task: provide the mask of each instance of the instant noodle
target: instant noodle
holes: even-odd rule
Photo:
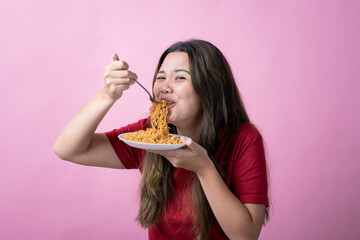
[[[166,120],[168,113],[168,107],[169,103],[163,99],[159,104],[154,102],[150,108],[150,112],[151,124],[152,128],[147,128],[146,130],[142,130],[127,134],[124,137],[125,140],[144,143],[157,144],[177,144],[182,143],[179,137],[175,136],[171,136],[169,132],[169,128],[166,122]]]

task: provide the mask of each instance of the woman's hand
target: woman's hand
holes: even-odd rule
[[[106,66],[104,76],[105,82],[105,86],[104,90],[112,99],[116,100],[120,98],[125,90],[127,90],[130,86],[130,85],[134,84],[137,79],[137,75],[134,73],[128,70],[129,66],[125,61],[118,60],[118,57],[115,52],[112,57],[114,61]]]
[[[214,165],[211,160],[208,156],[207,151],[202,147],[191,139],[185,137],[181,137],[181,141],[187,145],[183,148],[175,150],[164,151],[160,151],[148,150],[150,152],[156,153],[161,155],[168,159],[175,168],[181,168],[192,171],[199,175]]]

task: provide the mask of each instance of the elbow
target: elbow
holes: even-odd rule
[[[63,160],[67,160],[67,158],[55,145],[53,148],[54,153],[61,159]]]
[[[66,153],[62,147],[56,142],[53,147],[53,150],[56,155],[61,159],[63,160],[70,161],[69,158],[70,160],[70,156],[67,154]]]
[[[259,231],[253,230],[248,229],[247,231],[243,229],[239,228],[231,232],[229,230],[228,234],[227,232],[225,232],[229,239],[247,240],[258,240],[260,233]]]
[[[252,236],[243,236],[243,234],[233,234],[235,235],[228,236],[230,240],[231,239],[246,240],[258,240],[258,237]]]
[[[243,236],[243,234],[233,234],[235,235],[231,235],[229,236],[228,234],[229,239],[233,239],[244,240],[258,240],[258,237],[248,236]]]

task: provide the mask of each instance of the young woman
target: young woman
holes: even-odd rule
[[[138,168],[142,173],[140,210],[137,218],[142,226],[148,228],[149,239],[257,239],[267,214],[268,199],[267,194],[267,173],[262,138],[260,134],[250,122],[243,105],[229,65],[221,52],[211,43],[200,40],[191,40],[174,44],[163,53],[156,68],[153,84],[153,93],[156,100],[165,100],[170,102],[167,120],[172,132],[188,137],[180,139],[187,145],[183,148],[169,151],[147,151],[131,147],[118,140],[118,134],[150,128],[150,118],[142,119],[137,122],[106,133],[95,133],[97,126],[111,107],[134,82],[137,78],[136,74],[130,71],[127,63],[123,61],[116,61],[106,65],[105,76],[105,87],[70,121],[56,141],[54,150],[60,158],[84,165],[125,169]]]

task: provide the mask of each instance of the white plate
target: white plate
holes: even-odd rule
[[[120,139],[128,145],[133,147],[148,150],[173,150],[178,149],[186,145],[184,143],[178,144],[153,144],[136,142],[123,139],[123,138],[125,135],[131,133],[129,132],[130,133],[125,133],[121,134],[118,136],[119,138]],[[181,137],[181,135],[171,134],[170,135]]]

